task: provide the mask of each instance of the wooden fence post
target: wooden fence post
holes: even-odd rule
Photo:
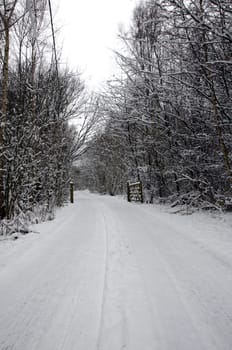
[[[143,196],[143,188],[141,180],[140,182],[140,189],[141,203],[145,202],[144,201]]]
[[[131,202],[130,193],[130,186],[128,181],[127,184],[127,198],[128,202]]]
[[[74,185],[72,181],[70,181],[70,202],[73,203],[74,203]]]

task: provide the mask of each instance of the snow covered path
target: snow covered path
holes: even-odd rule
[[[76,203],[60,210],[55,221],[35,226],[41,234],[31,234],[17,241],[0,242],[0,350],[175,350],[232,350],[232,228],[222,220],[210,218],[202,214],[184,217],[170,214],[155,206],[130,204],[120,199],[80,192],[76,194]]]

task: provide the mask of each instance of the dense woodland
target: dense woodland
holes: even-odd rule
[[[0,1],[0,116],[1,120],[0,129],[0,213],[1,220],[0,234],[10,233],[17,226],[23,230],[25,221],[42,220],[53,217],[54,207],[62,205],[66,201],[69,185],[71,168],[74,160],[82,153],[84,144],[89,137],[96,118],[94,111],[86,112],[91,99],[87,95],[84,84],[79,74],[70,71],[60,64],[55,45],[55,34],[51,9],[51,3],[45,0],[30,1],[26,0]],[[77,122],[81,118],[77,129],[71,121],[75,117]],[[92,97],[91,102],[91,111],[95,103]]]
[[[116,78],[110,81],[103,95],[102,110],[105,120],[105,126],[91,141],[91,146],[85,155],[78,173],[80,186],[104,193],[116,194],[124,192],[126,182],[141,180],[143,184],[146,200],[152,202],[157,199],[177,205],[181,204],[199,208],[231,209],[232,180],[232,4],[230,0],[151,0],[142,2],[135,8],[130,30],[120,33],[122,49],[115,53],[120,70]]]
[[[120,31],[121,48],[115,54],[119,69],[113,79],[107,82],[105,90],[96,96],[88,94],[80,75],[64,67],[60,62],[55,43],[55,33],[51,9],[51,2],[46,0],[2,0],[0,4],[0,209],[0,234],[12,232],[12,228],[28,220],[52,218],[54,207],[62,205],[66,201],[71,178],[75,179],[77,187],[114,195],[124,193],[127,181],[142,181],[146,200],[151,203],[156,199],[179,205],[183,204],[199,208],[231,209],[232,205],[232,6],[231,0],[150,0],[141,2],[135,7],[129,31]]]

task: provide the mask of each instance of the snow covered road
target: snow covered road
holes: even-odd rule
[[[177,216],[164,211],[160,207],[128,203],[123,199],[90,194],[86,192],[77,192],[75,204],[67,206],[59,211],[56,220],[35,227],[41,234],[31,234],[14,242],[0,242],[0,350],[121,350],[232,350],[232,229],[225,221],[198,214],[191,216]]]

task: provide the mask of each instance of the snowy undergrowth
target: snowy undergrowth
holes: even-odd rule
[[[202,222],[203,221],[223,222],[232,227],[232,213],[229,211],[223,211],[223,209],[216,205],[214,206],[210,206],[209,203],[205,201],[202,205],[198,207],[186,204],[182,204],[176,203],[173,206],[173,202],[165,201],[158,199],[148,206],[153,206],[162,212],[166,212],[172,214],[176,217],[177,221],[182,221],[186,215],[186,221],[192,222],[197,221],[200,217]]]
[[[32,231],[31,229],[31,225],[46,221],[53,220],[55,216],[53,208],[48,210],[47,206],[43,205],[39,205],[30,210],[28,210],[25,214],[22,210],[18,209],[18,214],[11,219],[5,219],[0,222],[0,235],[1,239],[5,239],[9,237],[15,239],[17,239],[20,235],[24,235]]]

